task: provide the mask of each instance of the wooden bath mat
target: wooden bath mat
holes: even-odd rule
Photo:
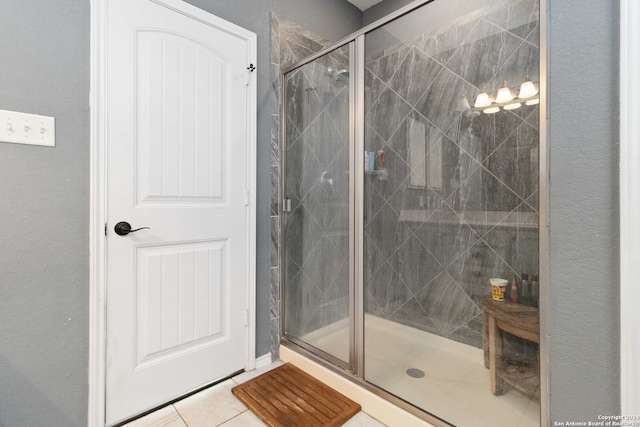
[[[360,410],[360,405],[354,402],[291,364],[287,363],[233,388],[232,393],[266,424],[273,427],[291,427],[340,426]]]

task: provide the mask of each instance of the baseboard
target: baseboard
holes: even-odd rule
[[[257,369],[268,366],[272,363],[272,357],[270,353],[268,353],[264,355],[257,358],[256,359],[255,364],[255,368]]]

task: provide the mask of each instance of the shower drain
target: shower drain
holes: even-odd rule
[[[410,368],[406,370],[407,375],[413,378],[422,378],[425,376],[425,372],[419,369],[415,368]]]

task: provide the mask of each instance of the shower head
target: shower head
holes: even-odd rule
[[[349,77],[349,70],[345,69],[336,70],[332,68],[328,68],[328,73],[333,77],[334,81],[337,81],[343,76]]]

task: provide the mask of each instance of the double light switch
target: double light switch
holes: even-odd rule
[[[37,145],[55,147],[55,119],[50,117],[18,112],[4,110],[0,110],[0,142],[4,142],[20,144]]]

